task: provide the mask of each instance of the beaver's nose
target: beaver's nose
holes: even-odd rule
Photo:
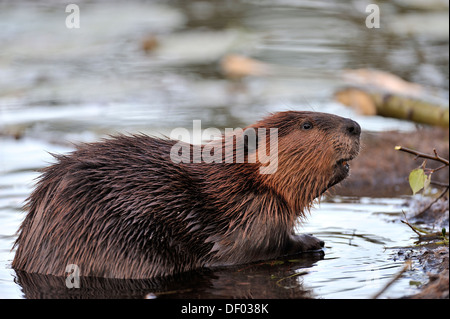
[[[359,124],[353,120],[347,119],[344,127],[345,127],[346,134],[347,133],[352,136],[360,136],[361,132],[361,128]]]

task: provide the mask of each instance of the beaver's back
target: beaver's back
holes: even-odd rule
[[[108,277],[141,278],[181,271],[194,266],[198,261],[192,260],[192,256],[205,255],[205,238],[190,238],[189,228],[195,227],[189,217],[194,215],[203,201],[199,192],[189,191],[199,188],[195,173],[186,171],[183,166],[174,164],[169,158],[170,150],[174,142],[141,135],[137,136],[119,136],[101,143],[83,145],[69,156],[57,156],[57,163],[45,169],[35,190],[28,199],[28,213],[21,227],[19,236],[16,242],[17,250],[12,267],[30,272],[58,275],[63,275],[68,264],[77,264],[81,274]]]

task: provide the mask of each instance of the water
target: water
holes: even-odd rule
[[[81,29],[66,29],[65,4],[56,4],[52,1],[0,1],[0,298],[51,297],[74,295],[91,296],[164,298],[182,297],[369,298],[402,268],[403,263],[392,247],[408,246],[413,243],[412,233],[399,221],[404,198],[353,198],[337,197],[324,199],[298,231],[312,233],[326,242],[325,257],[310,255],[292,260],[192,273],[163,281],[134,281],[94,280],[83,282],[82,289],[69,291],[59,279],[15,273],[9,265],[13,257],[12,247],[17,229],[25,214],[20,208],[33,187],[36,171],[52,162],[51,153],[68,153],[76,142],[93,141],[117,132],[130,133],[169,134],[174,127],[192,128],[192,120],[202,119],[202,127],[234,128],[246,126],[270,112],[286,110],[311,110],[328,112],[356,119],[366,131],[381,131],[389,129],[412,130],[415,126],[407,122],[377,117],[363,117],[334,101],[332,96],[335,89],[345,84],[338,74],[345,69],[371,68],[390,72],[433,89],[438,100],[448,101],[448,3],[437,1],[381,1],[381,29],[366,29],[364,22],[366,1],[263,1],[241,0],[215,2],[214,1],[80,1]],[[220,60],[228,54],[240,54],[254,58],[276,67],[278,71],[270,76],[254,76],[237,81],[226,78],[220,68]],[[382,297],[400,297],[414,292],[416,288],[409,285],[410,280],[425,280],[423,272],[412,270],[395,283]],[[143,51],[143,41],[155,37],[159,45],[150,52]]]

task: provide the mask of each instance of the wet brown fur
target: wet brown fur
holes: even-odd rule
[[[250,127],[257,128],[278,128],[278,168],[274,174],[259,174],[260,163],[184,163],[174,164],[170,158],[170,151],[176,141],[140,135],[128,136],[121,135],[96,143],[80,145],[77,150],[68,155],[56,155],[57,163],[44,169],[36,188],[28,199],[27,206],[28,213],[20,228],[15,245],[17,249],[12,265],[16,269],[34,273],[64,275],[67,264],[79,265],[81,275],[117,278],[148,278],[176,273],[202,267],[219,266],[246,263],[319,248],[323,243],[311,236],[294,234],[293,229],[296,223],[324,191],[347,176],[337,164],[337,160],[354,158],[358,154],[360,129],[355,121],[324,113],[291,111],[276,113]],[[304,122],[310,122],[313,127],[307,130],[302,128]]]

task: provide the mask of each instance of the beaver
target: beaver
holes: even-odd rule
[[[246,147],[247,153],[244,163],[231,163],[227,161],[213,163],[186,161],[174,163],[169,155],[178,141],[167,138],[156,138],[144,134],[111,136],[99,142],[81,144],[69,155],[55,155],[56,163],[43,169],[36,187],[27,200],[25,207],[28,212],[18,231],[18,235],[13,248],[17,248],[12,264],[13,269],[34,273],[64,276],[68,264],[78,265],[80,276],[139,279],[171,275],[199,268],[217,267],[255,262],[322,248],[325,243],[311,235],[294,233],[294,225],[304,217],[317,197],[349,175],[349,161],[358,155],[361,128],[355,121],[335,115],[316,112],[287,111],[273,114],[248,127],[255,129],[276,129],[278,141],[278,167],[271,174],[260,173],[261,162],[248,160],[270,140],[257,137],[256,148]]]

